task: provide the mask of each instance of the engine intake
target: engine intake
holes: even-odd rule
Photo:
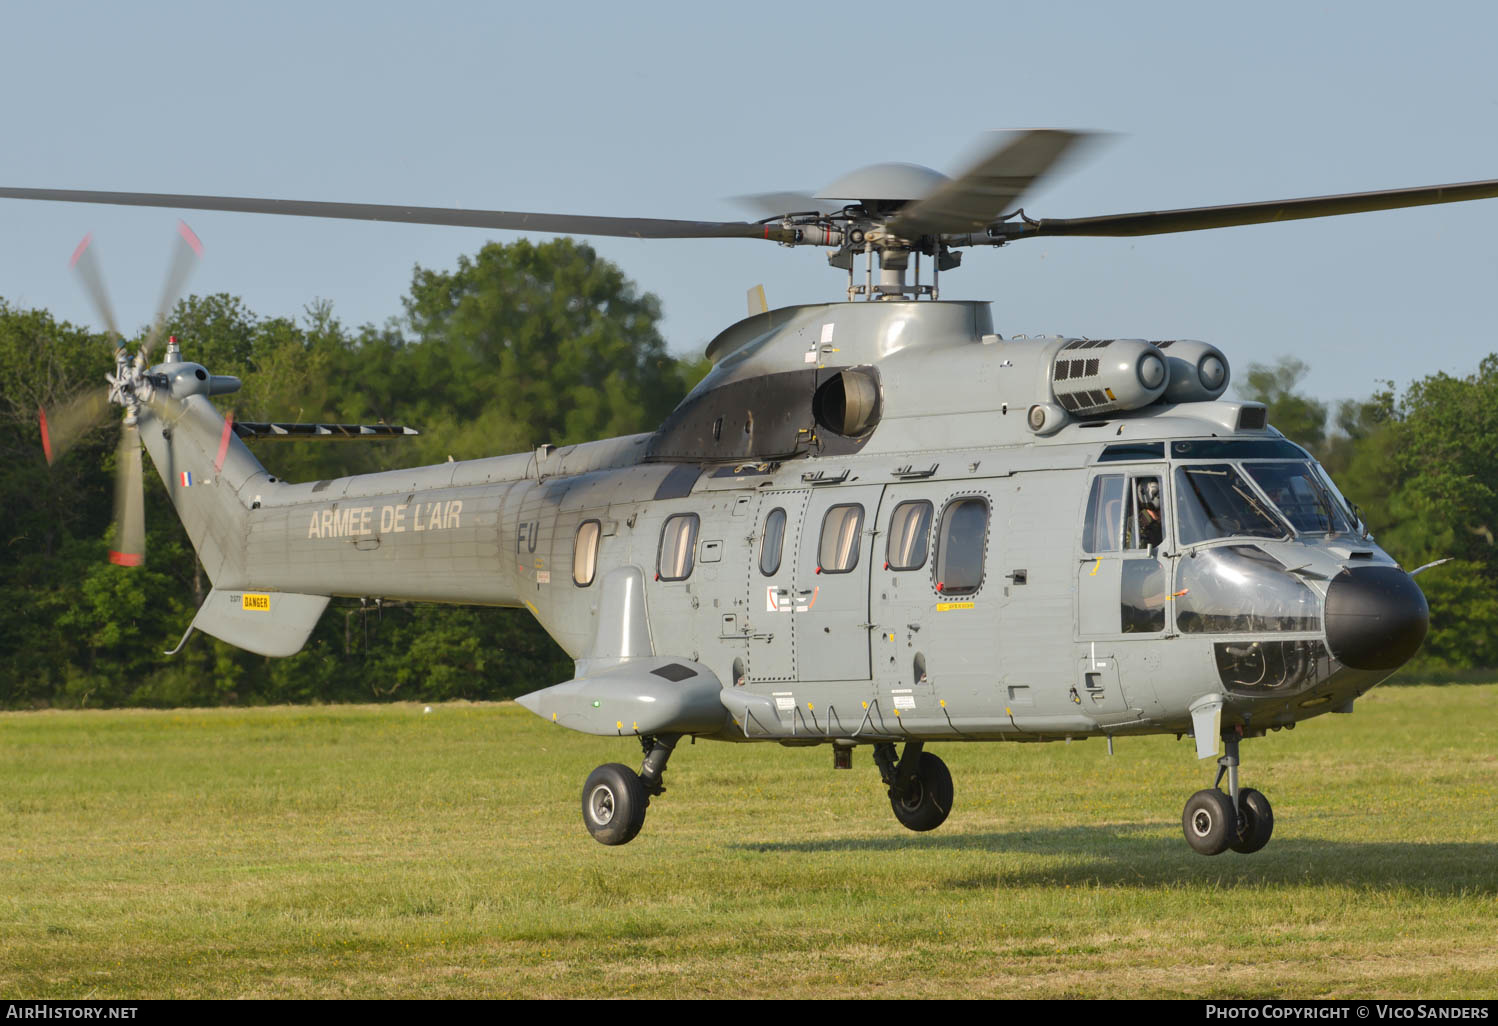
[[[1116,339],[1100,340],[1078,339],[1068,343],[1057,352],[1052,362],[1051,385],[1056,400],[1068,413],[1085,417],[1137,409],[1153,402],[1165,393],[1172,377],[1165,356],[1150,342],[1140,339]]]
[[[1226,357],[1217,347],[1198,340],[1183,339],[1163,341],[1153,343],[1165,357],[1169,372],[1169,381],[1164,394],[1164,401],[1171,404],[1215,400],[1225,392],[1230,380],[1230,368]]]

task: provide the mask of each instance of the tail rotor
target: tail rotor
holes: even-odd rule
[[[157,408],[156,388],[162,383],[147,373],[150,354],[159,341],[167,321],[204,249],[201,242],[184,221],[180,223],[163,291],[150,330],[132,358],[121,333],[101,275],[91,235],[84,237],[69,260],[115,347],[115,371],[105,376],[111,388],[104,392],[93,390],[48,412],[38,409],[42,446],[50,465],[104,420],[112,404],[123,408],[124,414],[116,456],[114,539],[109,562],[128,567],[143,565],[145,550],[143,459],[138,423],[143,408]]]

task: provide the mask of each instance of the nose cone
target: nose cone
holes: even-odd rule
[[[1425,597],[1411,577],[1400,568],[1383,566],[1346,569],[1332,580],[1325,600],[1325,625],[1328,645],[1334,657],[1347,667],[1366,670],[1391,670],[1403,665],[1418,649],[1428,631],[1429,611]]]

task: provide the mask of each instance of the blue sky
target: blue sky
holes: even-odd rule
[[[1024,201],[1031,215],[1063,217],[1498,178],[1498,4],[1337,4],[711,4],[265,3],[4,5],[2,185],[206,193],[697,219],[741,219],[731,196],[780,189],[816,189],[849,169],[880,160],[916,161],[952,174],[983,131],[1037,126],[1111,130],[1119,135]],[[972,251],[942,285],[946,298],[991,298],[1000,332],[1203,338],[1222,346],[1237,369],[1290,353],[1312,365],[1308,388],[1325,399],[1367,395],[1380,379],[1469,372],[1498,345],[1490,311],[1498,262],[1496,201],[1131,240],[1033,239],[1002,250]],[[196,213],[187,217],[208,248],[192,289],[239,293],[257,313],[293,315],[322,297],[351,325],[396,316],[414,264],[447,268],[497,234],[470,230]],[[170,212],[0,201],[0,296],[89,324],[95,321],[65,263],[80,237],[92,230],[123,323],[144,324],[159,292],[175,217]],[[773,305],[839,299],[844,278],[813,248],[789,250],[758,242],[594,240],[596,248],[664,302],[671,349],[691,353],[743,313],[746,288],[764,282]]]

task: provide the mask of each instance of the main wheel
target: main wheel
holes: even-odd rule
[[[1234,851],[1245,854],[1259,851],[1269,842],[1274,824],[1272,809],[1268,800],[1261,792],[1250,788],[1240,789],[1238,830],[1230,846]]]
[[[585,825],[594,839],[606,845],[622,845],[633,839],[643,826],[649,799],[643,783],[637,774],[628,767],[620,764],[606,764],[595,769],[588,777],[582,793],[582,809]]]
[[[1188,843],[1195,851],[1208,856],[1222,853],[1237,836],[1237,813],[1229,796],[1213,787],[1196,792],[1186,803],[1182,819],[1184,833]]]
[[[921,752],[915,772],[902,792],[892,791],[890,800],[895,815],[901,824],[914,831],[929,831],[941,825],[949,815],[953,804],[954,790],[951,774],[943,761],[932,753]]]

